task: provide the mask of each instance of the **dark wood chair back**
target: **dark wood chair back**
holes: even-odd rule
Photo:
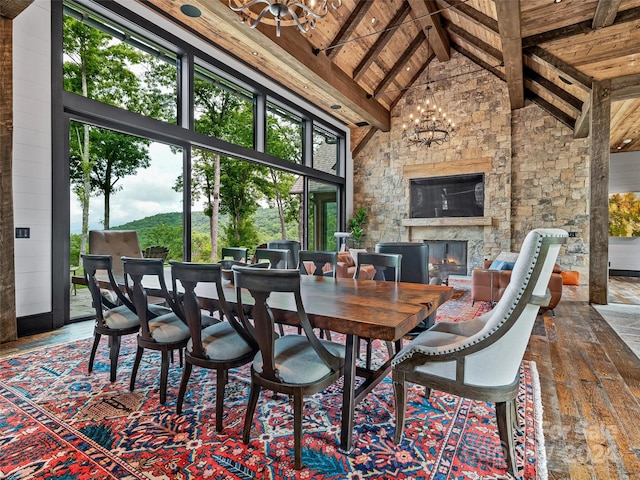
[[[112,267],[112,257],[109,255],[102,255],[84,254],[82,258],[85,282],[91,294],[93,305],[96,311],[96,321],[101,327],[106,327],[103,316],[103,312],[102,305],[109,309],[114,308],[119,304],[126,305],[132,312],[136,311],[133,304],[121,291],[113,274]],[[109,290],[115,293],[117,300],[110,298],[103,294],[100,285],[99,277],[105,275],[108,280],[110,285]]]
[[[231,259],[237,261],[247,263],[248,259],[248,254],[249,248],[233,247],[223,247],[221,250],[221,260],[227,259]]]
[[[268,261],[270,268],[279,269],[289,269],[289,263],[290,251],[285,249],[257,248],[255,252],[255,263],[263,263],[264,260]]]
[[[394,282],[399,282],[401,277],[401,266],[402,254],[363,253],[358,253],[356,270],[354,276],[357,280],[360,274],[361,265],[373,265],[377,271],[373,280],[384,280],[389,278],[389,275],[385,275],[385,270],[388,268],[394,268],[394,275],[390,275]]]
[[[337,269],[338,252],[301,250],[299,253],[299,272],[304,275],[309,274],[305,265],[304,262],[313,262],[313,270],[310,274],[317,276],[325,276],[323,269],[325,265],[330,264],[332,269],[331,273],[327,275],[335,277]]]

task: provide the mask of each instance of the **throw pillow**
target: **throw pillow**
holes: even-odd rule
[[[504,270],[504,266],[506,262],[499,260],[497,260],[497,259],[493,261],[489,268],[489,270]]]

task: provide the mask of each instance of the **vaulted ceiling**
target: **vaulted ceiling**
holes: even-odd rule
[[[351,127],[353,149],[356,153],[377,130],[388,131],[390,127],[390,112],[406,90],[413,85],[431,62],[447,62],[454,52],[458,52],[506,83],[512,109],[520,108],[531,100],[573,130],[575,138],[585,138],[589,133],[590,95],[593,81],[611,81],[611,152],[640,151],[640,0],[376,0],[343,0],[341,7],[319,20],[315,29],[303,34],[295,27],[283,27],[279,38],[273,26],[260,23],[254,30],[239,21],[239,14],[229,9],[229,0],[139,0],[143,4],[161,12],[181,26],[212,42],[328,111]],[[203,15],[195,19],[184,15],[179,8],[187,3],[199,8]],[[231,0],[239,5],[247,0]]]

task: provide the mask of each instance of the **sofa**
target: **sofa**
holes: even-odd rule
[[[501,297],[510,281],[513,262],[496,260],[485,260],[482,269],[473,269],[471,277],[471,292],[472,302],[478,301],[497,302]],[[561,273],[561,269],[556,263],[548,285],[551,295],[551,299],[549,305],[540,309],[541,313],[548,310],[554,315],[553,309],[557,306],[562,296],[562,292],[563,282]]]

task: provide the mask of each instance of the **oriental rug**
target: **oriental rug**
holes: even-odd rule
[[[394,424],[393,388],[387,376],[356,409],[353,453],[347,456],[338,452],[342,387],[338,384],[304,400],[303,471],[293,470],[292,406],[286,396],[262,392],[252,427],[250,445],[244,445],[241,440],[248,391],[249,367],[231,370],[225,400],[224,432],[215,431],[215,373],[194,367],[181,416],[175,414],[175,403],[181,372],[177,363],[170,368],[167,404],[159,405],[159,356],[146,352],[133,393],[127,388],[135,350],[135,338],[123,339],[117,381],[110,384],[108,350],[105,339],[99,348],[93,373],[87,374],[87,363],[92,340],[86,339],[0,360],[0,479],[60,478],[69,479],[115,478],[124,479],[307,479],[510,479],[498,437],[493,403],[476,402],[435,391],[426,399],[423,388],[410,386],[404,436],[400,445],[393,444]],[[536,363],[524,361],[521,370],[517,407],[519,426],[516,437],[518,478],[546,479],[546,463],[541,423],[542,412]],[[381,357],[386,349],[376,343]]]

